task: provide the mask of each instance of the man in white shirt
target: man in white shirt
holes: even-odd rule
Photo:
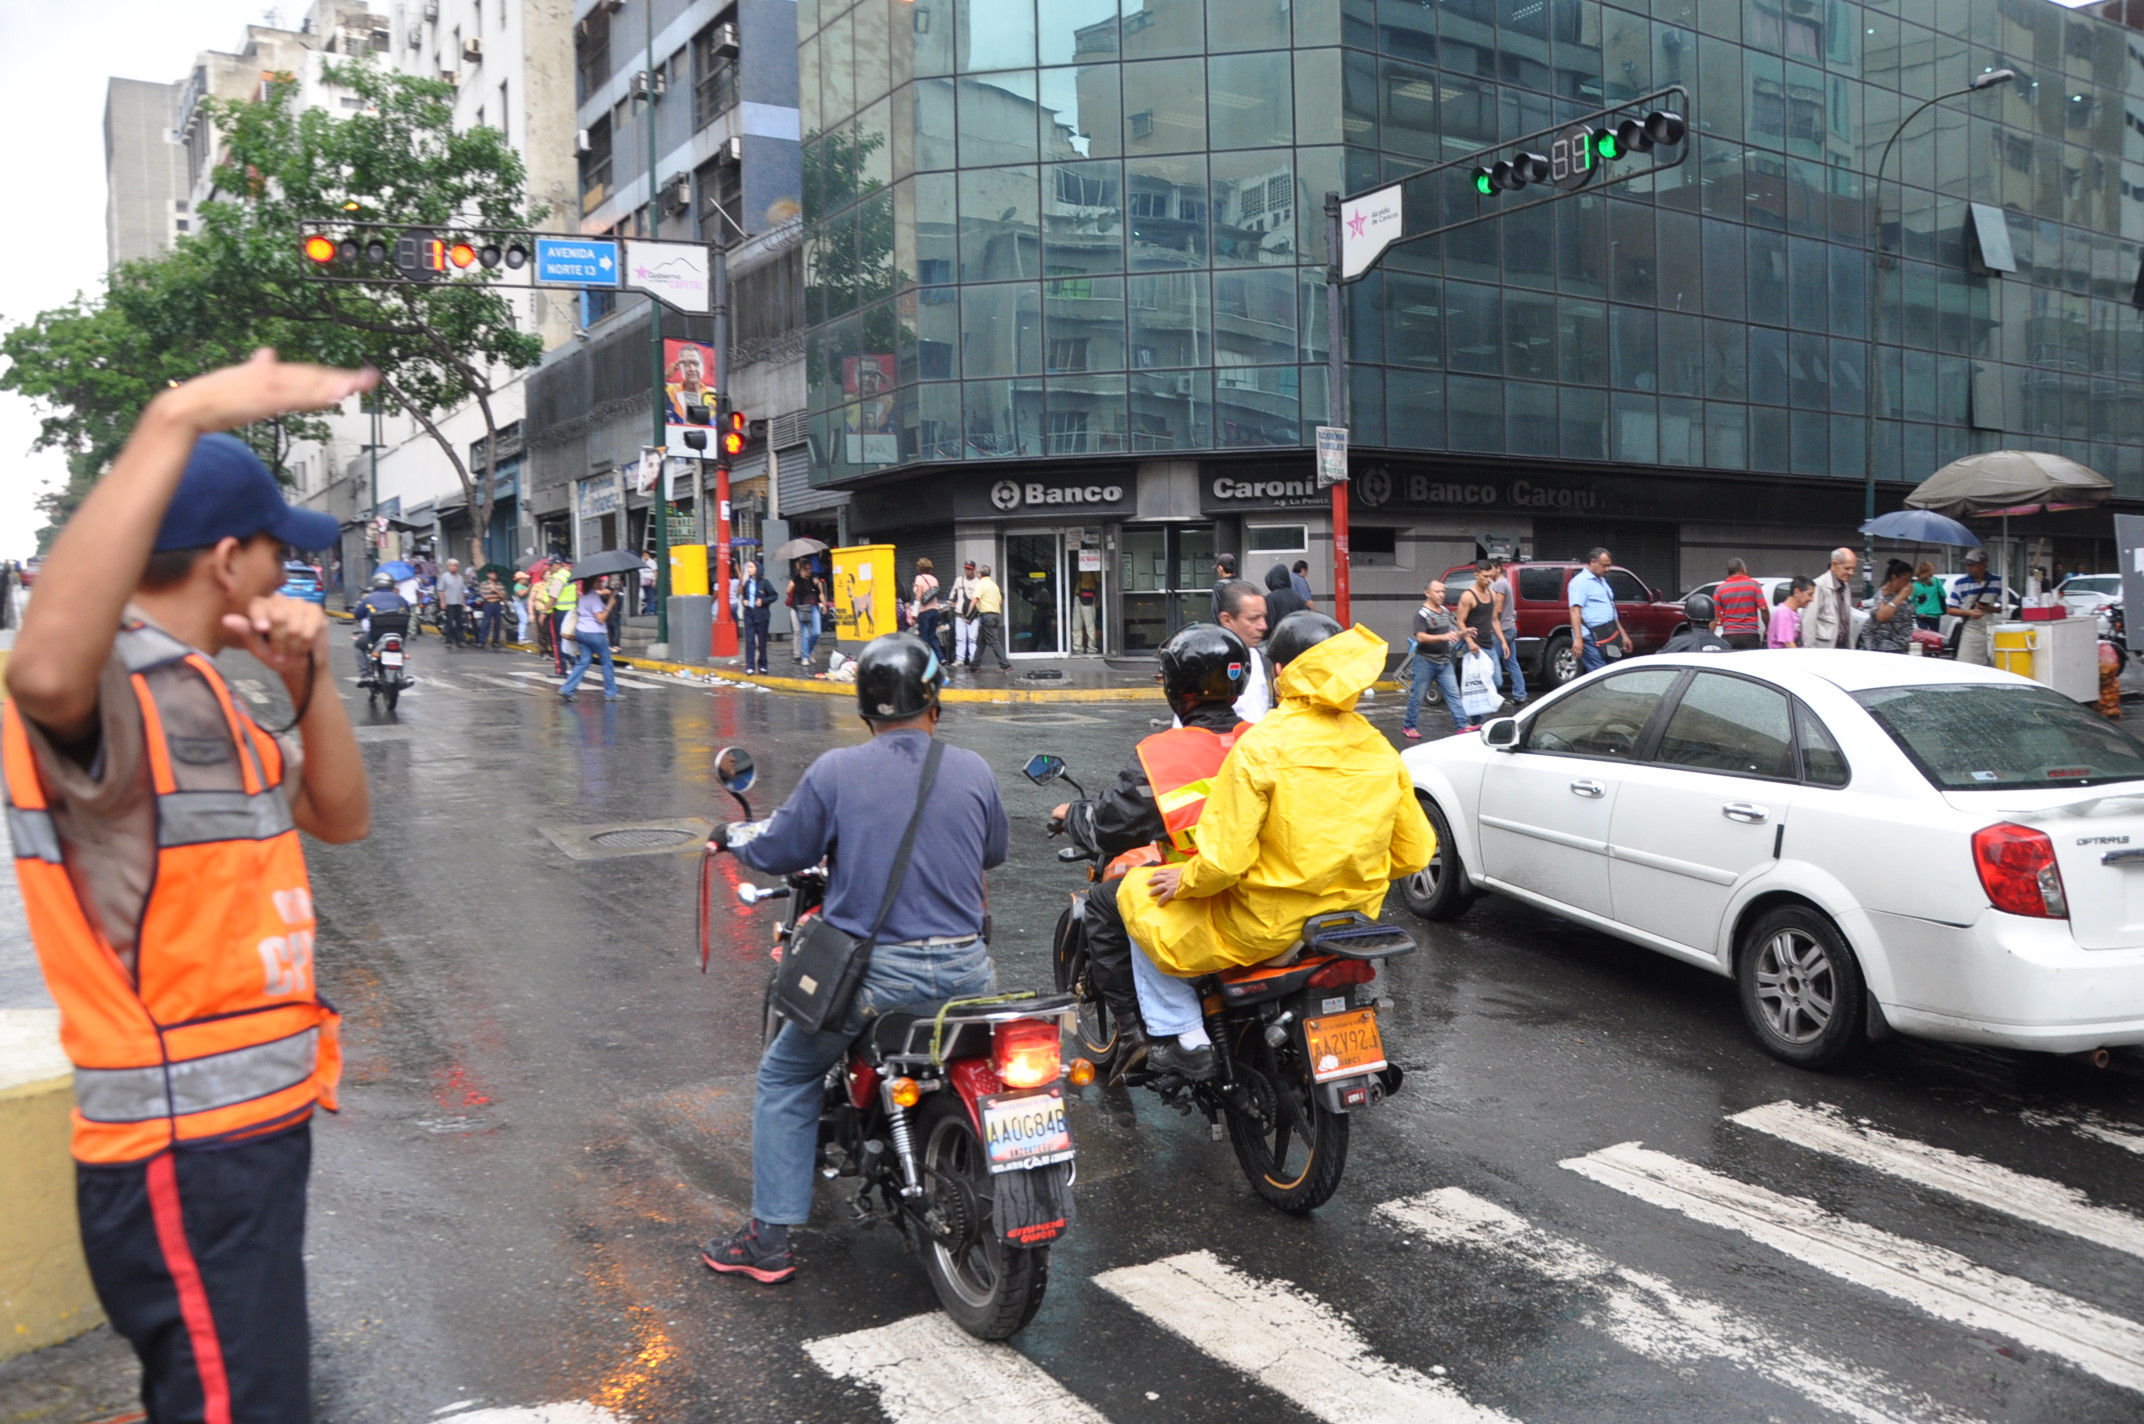
[[[1273,706],[1270,669],[1261,647],[1266,631],[1266,603],[1262,591],[1248,581],[1232,578],[1216,585],[1215,598],[1217,621],[1221,626],[1237,635],[1251,652],[1251,665],[1245,689],[1234,703],[1235,714],[1241,721],[1255,723]]]

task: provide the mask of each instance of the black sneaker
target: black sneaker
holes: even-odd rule
[[[1203,1045],[1196,1049],[1186,1050],[1172,1039],[1152,1043],[1146,1058],[1146,1066],[1157,1075],[1174,1077],[1193,1082],[1209,1081],[1217,1075],[1217,1066],[1211,1045]]]
[[[777,1283],[792,1278],[796,1270],[794,1255],[785,1230],[780,1245],[771,1244],[762,1234],[766,1229],[763,1223],[752,1218],[725,1243],[708,1242],[702,1249],[702,1262],[715,1272],[744,1274],[761,1283]]]
[[[1138,1022],[1121,1020],[1112,1069],[1108,1082],[1110,1086],[1122,1085],[1131,1074],[1147,1066],[1153,1045]]]

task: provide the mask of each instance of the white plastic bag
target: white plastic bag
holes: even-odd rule
[[[1497,686],[1497,660],[1486,651],[1475,650],[1466,654],[1461,664],[1461,710],[1471,718],[1491,715],[1501,707],[1502,698]]]

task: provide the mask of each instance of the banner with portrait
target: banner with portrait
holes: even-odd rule
[[[686,407],[696,404],[708,406],[710,424],[715,416],[717,369],[714,348],[704,343],[666,338],[664,342],[664,377],[667,405],[666,422],[673,425],[687,424]]]

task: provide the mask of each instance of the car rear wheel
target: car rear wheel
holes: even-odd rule
[[[1583,671],[1582,656],[1575,647],[1568,632],[1560,632],[1549,639],[1544,650],[1540,675],[1548,690],[1552,690],[1580,676]]]
[[[1747,927],[1738,946],[1737,977],[1744,1017],[1766,1051],[1786,1062],[1817,1071],[1840,1066],[1857,1054],[1864,1044],[1867,1015],[1866,988],[1854,954],[1831,920],[1809,906],[1789,905],[1763,915]]]
[[[1448,820],[1434,801],[1422,796],[1421,803],[1436,840],[1437,847],[1429,865],[1421,871],[1402,879],[1399,884],[1403,900],[1411,912],[1428,922],[1450,921],[1464,913],[1476,896],[1452,840]]]

